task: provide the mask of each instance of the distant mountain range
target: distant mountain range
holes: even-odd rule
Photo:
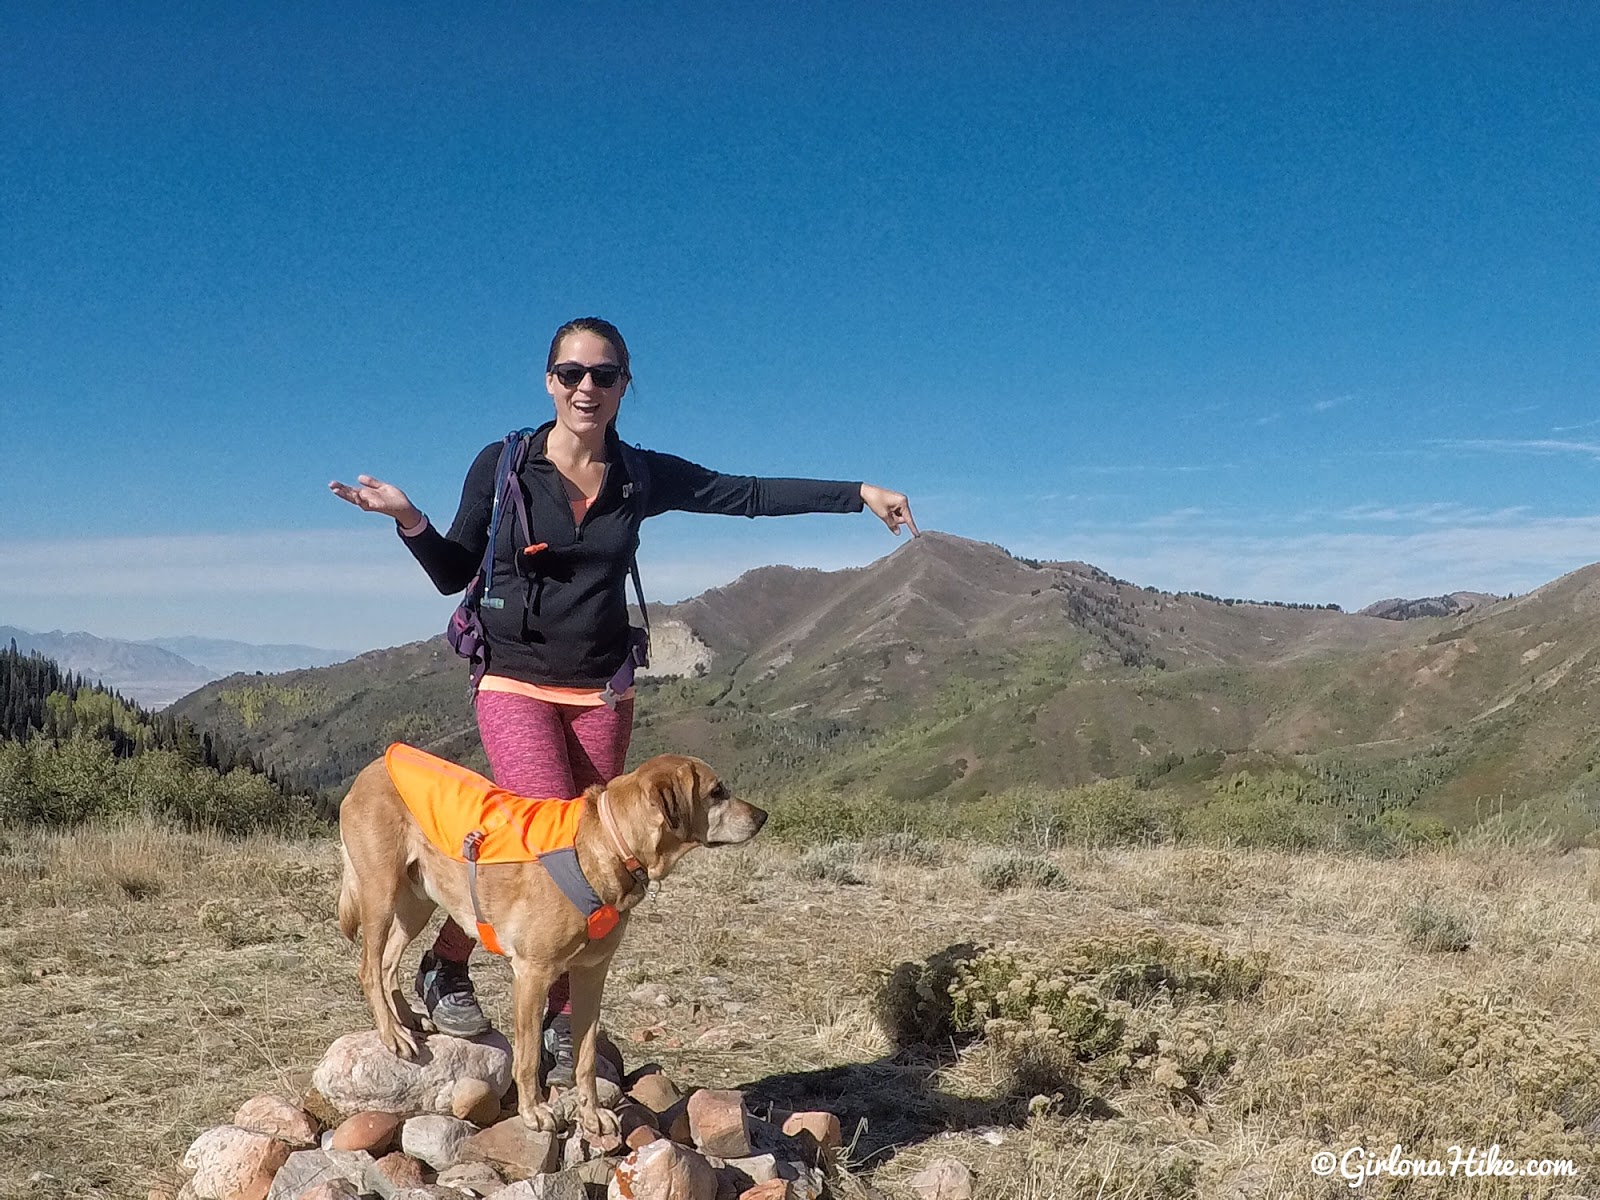
[[[963,802],[1025,784],[1057,786],[1167,770],[1182,758],[1255,754],[1325,770],[1457,823],[1480,807],[1600,787],[1600,567],[1589,567],[1515,599],[1458,606],[1456,615],[1388,619],[1322,607],[1260,603],[1141,588],[1084,563],[1026,561],[990,545],[930,532],[869,567],[832,572],[769,566],[665,610],[656,621],[656,676],[641,683],[632,758],[670,748],[701,754],[745,788],[804,788],[829,797],[881,794],[907,801]],[[406,740],[482,767],[462,664],[436,640],[366,654],[335,666],[211,683],[177,704],[177,711],[250,747],[271,763],[323,786],[339,787],[392,740]]]
[[[299,645],[260,645],[220,639],[177,637],[137,641],[102,638],[85,632],[36,632],[0,624],[0,646],[14,639],[22,653],[36,652],[54,660],[65,669],[104,684],[147,708],[160,708],[208,682],[236,673],[273,672],[329,665],[350,657],[350,653]]]

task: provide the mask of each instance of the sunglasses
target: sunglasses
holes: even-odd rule
[[[616,385],[623,373],[623,368],[615,364],[602,364],[588,365],[570,362],[563,362],[555,365],[550,369],[562,386],[570,388],[579,386],[586,375],[590,376],[597,388],[608,389]]]

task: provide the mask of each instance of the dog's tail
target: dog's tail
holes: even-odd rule
[[[347,940],[355,942],[360,923],[359,910],[355,887],[355,872],[348,852],[341,843],[341,855],[343,862],[343,869],[337,905],[338,922],[341,933]]]

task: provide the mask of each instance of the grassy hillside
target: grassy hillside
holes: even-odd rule
[[[323,787],[337,790],[394,740],[407,741],[482,768],[483,760],[466,691],[465,668],[441,639],[371,652],[339,664],[272,675],[235,675],[202,688],[174,706],[174,711],[252,747],[263,759]]]
[[[1152,767],[1175,756],[1256,754],[1309,777],[1338,777],[1330,789],[1367,814],[1398,805],[1454,826],[1526,804],[1583,832],[1599,747],[1587,705],[1600,654],[1600,568],[1586,568],[1516,600],[1473,608],[1463,616],[1398,622],[1315,607],[1272,605],[1142,589],[1084,564],[1026,562],[988,545],[930,533],[868,568],[832,573],[767,567],[658,615],[657,621],[706,661],[688,676],[641,683],[634,758],[668,749],[699,753],[744,786],[780,796],[820,791],[867,800],[966,804],[1024,787],[1071,789],[1103,779],[1151,776],[1181,804],[1207,800],[1211,780],[1177,783]],[[391,740],[405,739],[482,767],[461,664],[437,641],[372,653],[330,668],[220,681],[181,701],[177,711],[239,739],[271,764],[335,791]]]

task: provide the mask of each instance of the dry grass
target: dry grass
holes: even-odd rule
[[[991,891],[981,885],[966,847],[947,845],[911,856],[864,851],[850,858],[863,884],[800,878],[796,858],[777,846],[699,854],[641,910],[611,980],[605,1019],[630,1057],[651,1056],[684,1084],[747,1087],[755,1106],[827,1105],[844,1117],[854,1166],[836,1187],[843,1197],[907,1197],[909,1176],[939,1154],[969,1162],[988,1200],[1377,1196],[1548,1197],[1596,1194],[1594,1129],[1600,1128],[1600,1014],[1591,955],[1600,933],[1600,856],[1497,849],[1429,853],[1393,862],[1261,852],[1163,849],[1050,855],[1072,887]],[[0,1196],[138,1197],[165,1179],[191,1139],[259,1090],[298,1094],[326,1043],[368,1021],[355,989],[355,950],[339,937],[332,917],[338,858],[333,842],[231,841],[135,824],[64,835],[5,830],[0,849]],[[1140,1008],[1137,1019],[1230,1048],[1236,1059],[1225,1075],[1185,1092],[1140,1073],[1111,1095],[1112,1111],[1071,1113],[1012,1094],[1012,1069],[993,1045],[897,1056],[869,1017],[881,970],[961,944],[1010,942],[1046,956],[1076,939],[1151,929],[1235,953],[1266,951],[1274,972],[1258,996],[1176,1009]],[[1357,1192],[1309,1172],[1312,1152],[1359,1143],[1384,1151],[1394,1142],[1431,1157],[1452,1143],[1498,1142],[1506,1154],[1583,1158],[1584,1175],[1563,1187],[1537,1181],[1373,1181]],[[1405,918],[1421,902],[1458,917],[1473,933],[1465,952],[1420,949]],[[498,959],[479,965],[480,992],[499,1024],[507,1023],[508,972]],[[630,998],[643,982],[662,985],[669,1005]],[[666,1031],[644,1046],[629,1035],[658,1025]]]

